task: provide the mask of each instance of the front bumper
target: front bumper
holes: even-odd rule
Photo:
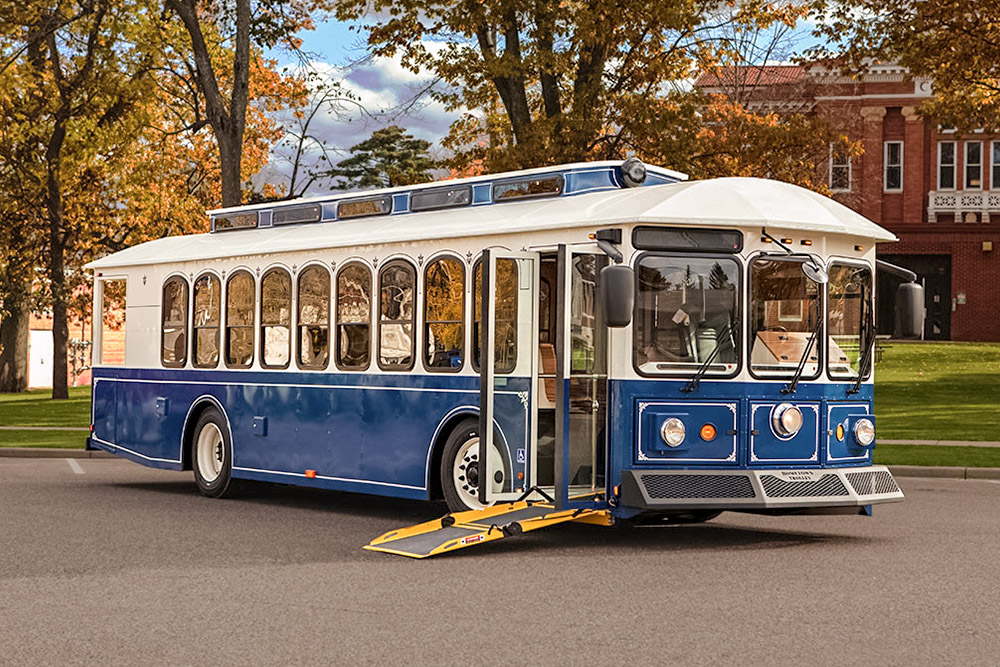
[[[757,511],[762,510],[791,511],[828,508],[850,508],[903,500],[904,496],[886,466],[870,466],[857,468],[773,470],[623,470],[620,494],[620,506],[645,510],[678,510],[701,509]]]

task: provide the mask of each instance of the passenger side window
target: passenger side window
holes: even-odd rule
[[[428,370],[457,372],[462,368],[464,360],[464,265],[458,258],[444,257],[429,263],[425,273],[424,324],[426,349],[424,364]]]
[[[301,369],[326,369],[329,360],[330,280],[329,272],[322,266],[314,265],[305,269],[299,274],[297,286],[298,306],[297,322],[298,326],[297,363]]]
[[[341,369],[361,370],[367,368],[370,362],[372,276],[370,270],[362,264],[356,262],[345,265],[340,271],[337,277],[337,345],[336,364]]]
[[[187,329],[188,283],[182,276],[173,276],[166,281],[163,288],[161,318],[161,362],[164,367],[182,367],[186,364],[187,356]]]
[[[231,368],[247,368],[252,364],[254,347],[254,316],[255,286],[253,276],[247,271],[236,271],[229,279],[227,286],[226,317],[226,338],[225,357],[226,365]]]
[[[290,361],[292,297],[290,275],[283,269],[275,268],[266,272],[261,281],[261,366],[269,368],[287,368]]]
[[[403,261],[393,261],[384,266],[379,274],[380,306],[379,329],[379,367],[385,370],[409,370],[413,367],[414,325],[415,271],[411,265]]]
[[[196,367],[205,368],[214,368],[218,365],[220,342],[221,283],[219,279],[211,274],[204,274],[196,280],[194,287],[194,315],[193,320],[194,340],[193,363]]]

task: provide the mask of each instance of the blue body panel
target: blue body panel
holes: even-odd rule
[[[234,445],[234,477],[412,498],[428,498],[437,470],[431,470],[433,447],[443,429],[465,416],[479,418],[479,378],[448,374],[364,374],[99,368],[94,370],[92,445],[149,466],[177,469],[184,468],[183,433],[196,407],[210,403],[225,413]],[[831,467],[871,465],[871,449],[859,446],[853,439],[853,425],[859,417],[871,418],[872,385],[864,385],[858,394],[848,395],[849,383],[802,382],[792,396],[780,393],[786,382],[703,381],[693,393],[684,393],[685,380],[647,379],[609,382],[607,478],[609,489],[617,484],[623,470]],[[529,479],[527,448],[530,435],[530,377],[499,376],[496,385],[496,427],[512,480]],[[803,427],[795,437],[782,439],[770,427],[771,409],[781,402],[791,402],[803,410]],[[665,447],[658,431],[669,417],[681,418],[686,428],[686,439],[676,448]],[[706,441],[699,433],[704,423],[715,427],[716,436]],[[842,441],[837,438],[837,424],[844,425]]]
[[[127,369],[95,369],[92,445],[151,466],[180,469],[184,463],[183,432],[194,406],[210,403],[221,409],[228,420],[234,448],[234,477],[299,484],[423,499],[429,492],[431,448],[440,429],[465,415],[478,417],[479,378],[453,375],[381,375]],[[501,443],[506,443],[512,480],[528,473],[525,463],[518,464],[517,449],[524,449],[529,432],[530,380],[506,376],[498,379],[496,394],[496,424]],[[307,478],[305,470],[316,470],[316,478]]]

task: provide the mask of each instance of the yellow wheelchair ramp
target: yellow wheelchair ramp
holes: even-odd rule
[[[607,510],[578,509],[556,511],[552,502],[519,501],[497,505],[485,509],[453,513],[437,519],[410,527],[388,532],[372,541],[364,549],[418,558],[424,558],[517,535],[557,524],[575,521],[611,526],[612,518]]]

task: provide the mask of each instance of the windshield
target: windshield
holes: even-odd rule
[[[864,344],[872,332],[866,330],[872,326],[871,310],[872,306],[872,274],[870,268],[833,264],[829,271],[828,298],[828,371],[832,378],[856,378],[859,372],[861,357],[864,351]]]
[[[718,352],[705,374],[732,374],[738,365],[739,333],[736,325],[740,266],[733,258],[667,256],[647,254],[637,264],[638,289],[637,293],[634,350],[636,368],[643,373],[694,373],[719,345]]]
[[[750,302],[751,370],[760,375],[783,377],[794,374],[809,344],[810,338],[818,323],[819,316],[820,286],[802,272],[802,260],[771,257],[754,259],[750,271]],[[804,363],[802,378],[816,378],[819,373],[819,338],[809,351]]]

